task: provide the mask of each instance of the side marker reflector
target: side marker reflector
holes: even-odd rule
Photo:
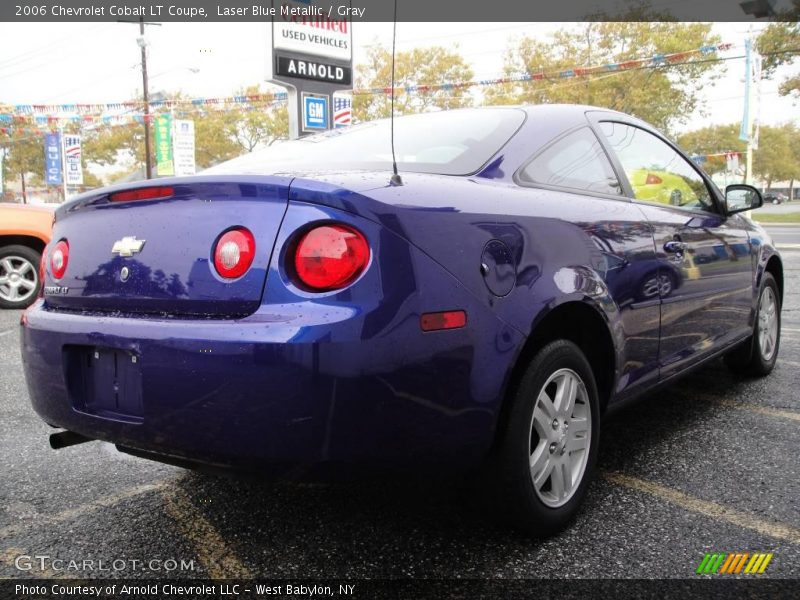
[[[450,311],[430,313],[423,314],[420,321],[421,329],[426,332],[440,330],[461,328],[466,325],[466,313],[462,310]]]

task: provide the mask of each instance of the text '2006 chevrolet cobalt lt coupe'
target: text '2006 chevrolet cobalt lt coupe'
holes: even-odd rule
[[[600,419],[610,405],[639,395],[721,354],[739,371],[761,376],[771,372],[778,354],[783,277],[781,260],[765,231],[741,213],[762,204],[756,189],[736,184],[723,193],[677,147],[646,124],[625,114],[589,107],[552,105],[474,109],[402,117],[395,120],[395,149],[400,178],[393,177],[389,122],[372,122],[269,147],[192,176],[111,187],[83,194],[58,209],[52,238],[43,259],[44,295],[23,315],[21,343],[31,402],[46,423],[67,430],[50,437],[55,447],[89,439],[106,440],[135,455],[188,465],[270,470],[282,466],[479,464],[516,526],[540,535],[557,531],[578,511],[596,462]]]

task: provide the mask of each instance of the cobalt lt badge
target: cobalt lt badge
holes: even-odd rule
[[[135,236],[126,236],[119,240],[115,241],[113,246],[111,252],[122,257],[128,257],[132,256],[136,253],[141,252],[146,240],[137,240]]]

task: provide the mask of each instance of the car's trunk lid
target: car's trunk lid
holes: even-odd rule
[[[48,272],[45,291],[46,303],[52,307],[72,310],[218,317],[250,314],[260,305],[272,249],[288,202],[289,176],[242,177],[202,177],[159,180],[105,190],[99,194],[88,194],[58,210],[53,236],[54,243],[63,238],[69,242],[69,260],[65,275],[56,282]],[[257,241],[252,267],[239,279],[225,280],[216,272],[213,260],[214,247],[221,234],[234,227],[245,227],[251,231]],[[172,193],[160,199],[113,201],[117,192],[154,187],[165,188]]]

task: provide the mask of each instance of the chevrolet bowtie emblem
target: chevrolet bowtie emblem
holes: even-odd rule
[[[112,254],[116,254],[122,257],[129,257],[141,251],[146,241],[147,240],[137,240],[135,236],[126,236],[120,240],[116,240],[112,248]]]

